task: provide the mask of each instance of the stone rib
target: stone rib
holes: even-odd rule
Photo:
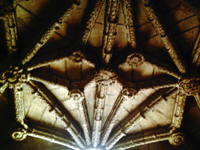
[[[0,88],[0,97],[2,95],[8,86],[9,84],[10,83],[7,82],[3,83],[3,84]]]
[[[157,8],[153,8],[152,4],[150,4],[150,0],[141,0],[142,4],[143,7],[148,18],[151,22],[156,32],[160,37],[161,40],[169,54],[177,67],[181,73],[185,73],[187,69],[187,65],[178,49],[172,38],[169,34],[167,34],[164,28],[164,24],[162,20],[161,21],[161,16],[157,10],[155,9]]]
[[[104,32],[103,42],[102,55],[102,64],[107,66],[109,63],[111,58],[112,58],[114,42],[117,30],[118,16],[119,14],[120,0],[109,0],[108,3],[108,9],[106,14],[106,18]]]
[[[100,142],[101,130],[102,124],[102,120],[104,108],[105,102],[108,86],[109,85],[98,83],[97,85],[96,98],[94,108],[94,117],[92,131],[92,143],[94,147],[98,147],[97,146]]]
[[[15,107],[16,117],[16,121],[20,123],[22,125],[24,125],[24,117],[25,119],[24,109],[23,94],[22,84],[21,83],[17,83],[17,85],[16,83],[13,90],[14,92],[14,99]]]
[[[126,88],[124,88],[121,92],[114,104],[112,109],[105,123],[103,130],[104,131],[102,135],[101,145],[103,146],[105,145],[112,130],[119,114],[120,114],[122,107],[123,109],[124,103],[128,100],[133,99],[133,97],[136,92],[135,90],[130,90]]]
[[[170,77],[162,77],[154,79],[149,79],[140,81],[132,82],[126,82],[125,84],[129,87],[131,87],[138,90],[139,91],[150,89],[157,89],[155,90],[159,89],[171,87],[178,87],[178,80],[176,78]]]
[[[71,135],[76,142],[80,148],[85,148],[85,142],[81,135],[79,130],[75,124],[74,121],[69,113],[60,105],[58,105],[57,99],[47,90],[45,86],[39,83],[34,82],[30,81],[29,80],[29,85],[35,92],[39,96],[41,101],[48,107],[49,111],[53,113],[57,118],[61,120],[62,124],[65,128]]]
[[[124,8],[125,16],[124,14],[125,19],[125,23],[128,29],[128,37],[127,35],[130,44],[132,48],[136,48],[137,45],[136,40],[135,33],[134,16],[132,12],[133,5],[132,7],[131,2],[131,0],[123,0],[123,4],[122,2]]]
[[[148,56],[145,55],[146,62],[149,63],[159,70],[160,70],[165,73],[179,79],[180,77],[178,71],[172,67],[167,63],[163,62],[163,61],[148,55]]]
[[[147,144],[169,140],[170,136],[169,130],[168,132],[167,130],[160,132],[162,131],[158,132],[160,130],[164,130],[162,129],[157,129],[155,130],[149,131],[150,132],[148,135],[148,131],[144,132],[143,131],[142,136],[138,136],[137,138],[137,134],[129,135],[126,140],[122,140],[124,141],[117,144],[113,147],[113,149],[118,150],[123,150],[133,148],[137,146],[145,145]]]
[[[98,17],[103,4],[105,0],[98,0],[95,5],[94,8],[93,12],[90,14],[90,18],[88,22],[87,21],[87,25],[83,35],[82,42],[82,43],[86,44],[90,35],[95,24]]]
[[[94,63],[94,60],[90,59],[90,57],[85,56],[85,54],[84,53],[80,51],[76,51],[72,52],[73,48],[70,49],[66,51],[66,49],[62,50],[59,50],[55,52],[46,54],[47,55],[38,57],[34,60],[33,60],[26,65],[27,69],[28,70],[30,71],[31,70],[45,66],[50,64],[56,61],[60,61],[66,59],[66,60],[69,59],[73,61],[75,63],[86,63],[92,67],[95,67],[96,61]]]
[[[4,17],[3,18],[4,26],[6,33],[6,35],[7,47],[10,55],[15,54],[17,50],[17,45],[18,47],[17,43],[18,39],[17,32],[15,13],[13,12],[9,14],[8,14]]]
[[[81,119],[81,125],[83,129],[84,134],[86,141],[87,145],[90,145],[91,143],[91,135],[90,126],[88,112],[87,114],[88,110],[86,104],[86,99],[85,101],[84,93],[77,89],[73,90],[70,93],[70,94],[74,101],[76,101],[78,107],[80,119]]]
[[[44,84],[47,83],[54,85],[58,85],[63,87],[67,87],[69,90],[70,85],[70,81],[63,77],[57,76],[58,75],[53,75],[49,73],[40,71],[41,72],[37,71],[33,71],[35,72],[31,72],[31,74],[29,78],[31,80],[44,83]]]
[[[176,97],[175,105],[174,110],[173,116],[172,120],[171,127],[175,129],[176,128],[180,128],[181,126],[182,120],[183,118],[184,108],[187,96],[181,92],[179,92]]]
[[[55,31],[59,29],[63,21],[65,21],[72,13],[75,8],[76,10],[76,4],[71,1],[65,1],[58,10],[52,17],[49,22],[44,25],[44,26],[37,34],[32,40],[25,48],[21,56],[22,63],[23,65],[28,62],[35,56],[38,51],[50,38],[54,33]],[[54,18],[58,18],[57,20]],[[71,4],[68,4],[69,3]]]
[[[51,132],[49,132],[39,129],[31,128],[29,127],[28,129],[24,130],[24,129],[17,131],[13,132],[12,134],[12,138],[15,140],[19,141],[23,140],[28,136],[32,137],[37,138],[48,141],[52,143],[54,143],[70,148],[76,150],[80,150],[80,149],[76,144],[75,142],[74,142],[70,139],[66,137],[66,138],[60,136]]]
[[[162,101],[165,100],[172,94],[176,91],[176,88],[171,88],[173,89],[163,89],[159,91],[152,97],[147,99],[144,104],[131,113],[130,114],[121,125],[122,126],[118,126],[112,136],[109,140],[106,145],[106,149],[111,149],[122,137],[126,136],[129,131],[143,119],[147,118],[146,117],[156,106],[157,105]],[[161,94],[164,92],[166,94]]]
[[[191,57],[192,62],[191,63],[193,67],[198,68],[200,65],[200,61],[199,63],[200,59],[199,61],[200,47],[200,33],[199,33],[194,46],[192,53],[192,59]]]

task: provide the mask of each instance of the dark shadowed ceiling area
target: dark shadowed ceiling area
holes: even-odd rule
[[[200,150],[200,143],[200,75],[199,71],[200,63],[200,33],[199,29],[200,7],[198,0],[12,0],[0,0],[0,137],[0,150],[66,150],[70,149],[97,150],[111,149],[116,150],[123,150],[127,149],[136,150]]]

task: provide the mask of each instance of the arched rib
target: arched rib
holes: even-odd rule
[[[145,55],[145,58],[146,62],[150,63],[152,65],[159,70],[160,70],[165,73],[179,79],[180,77],[178,71],[172,67],[167,63],[163,62],[163,61],[148,55]]]
[[[44,55],[36,58],[25,65],[28,71],[45,66],[50,64],[56,61],[60,61],[65,59],[69,59],[75,62],[76,63],[86,63],[92,67],[95,67],[95,64],[99,64],[90,56],[86,55],[82,52],[79,50],[77,51],[73,51],[74,48],[71,48],[67,50],[65,49],[55,51],[57,52],[49,53],[45,54],[45,57]]]
[[[178,80],[175,78],[169,76],[167,77],[161,77],[153,79],[149,79],[140,81],[130,82],[126,82],[125,84],[129,87],[131,87],[138,90],[139,91],[150,89],[159,89],[171,87],[178,87]]]
[[[0,97],[2,95],[8,86],[9,84],[10,83],[7,82],[3,83],[3,84],[0,88]]]
[[[81,121],[81,125],[83,129],[84,134],[86,141],[87,145],[90,145],[91,143],[91,133],[89,120],[88,111],[86,104],[86,102],[85,97],[83,92],[78,89],[73,89],[75,90],[70,91],[70,94],[73,99],[77,104],[79,112],[79,114]]]
[[[49,111],[53,113],[57,118],[61,120],[62,124],[65,128],[71,135],[76,142],[79,147],[84,148],[85,148],[85,142],[80,132],[78,127],[76,126],[75,122],[72,118],[71,116],[66,110],[58,101],[54,96],[53,94],[48,91],[48,90],[43,84],[35,82],[29,81],[29,84],[28,84],[35,92],[39,96],[41,101],[48,107]]]
[[[84,32],[82,40],[82,43],[86,44],[90,35],[95,24],[101,10],[102,6],[105,1],[106,0],[98,0],[95,5],[94,8],[93,12],[90,14],[90,18],[88,22],[87,21],[87,25]]]
[[[106,145],[106,149],[111,149],[122,137],[126,136],[128,132],[144,118],[145,119],[146,117],[160,102],[164,100],[167,100],[170,95],[177,91],[177,89],[176,88],[173,88],[169,89],[162,89],[158,91],[152,96],[149,98],[140,106],[135,110],[128,115],[125,120],[123,120],[122,124],[115,130],[112,136],[109,140]]]
[[[17,139],[20,137],[24,137],[24,140],[27,136],[28,136],[32,137],[37,138],[48,141],[52,143],[58,144],[69,148],[72,149],[76,150],[80,150],[80,149],[76,144],[76,143],[67,137],[62,136],[58,135],[53,132],[48,131],[40,129],[33,128],[27,127],[29,128],[25,130],[23,129],[18,131],[14,131],[12,135],[12,138],[18,141],[23,139]]]
[[[16,22],[15,13],[13,12],[9,14],[8,14],[4,17],[3,18],[4,26],[6,33],[6,35],[7,47],[10,55],[15,54],[16,54],[18,44],[17,46],[17,44],[18,40]]]
[[[123,8],[124,6],[124,11],[125,23],[127,27],[128,32],[127,33],[128,40],[132,48],[136,48],[137,42],[136,44],[135,29],[134,16],[132,12],[132,8],[134,8],[131,4],[131,0],[123,0],[122,3]]]
[[[198,68],[200,65],[200,61],[199,57],[200,53],[200,31],[199,33],[195,43],[192,53],[192,59],[191,57],[192,62],[191,63],[193,67]]]
[[[108,85],[99,83],[97,83],[96,97],[95,101],[94,110],[93,122],[92,133],[92,143],[94,147],[98,147],[97,146],[100,142],[101,131],[102,125],[102,121],[105,102],[106,97],[107,93]]]
[[[19,83],[15,84],[13,91],[14,91],[14,101],[15,105],[16,121],[18,122],[22,125],[24,125],[24,120],[25,116],[24,111],[24,107],[23,94],[22,83]]]
[[[176,97],[174,109],[172,120],[171,127],[175,129],[176,128],[180,128],[182,123],[183,116],[185,103],[186,101],[187,96],[181,92],[179,92]]]
[[[41,71],[32,71],[34,72],[29,72],[31,73],[29,79],[35,81],[45,83],[43,84],[48,83],[53,85],[57,85],[61,86],[66,87],[69,89],[70,85],[70,81],[63,77],[57,76],[59,75],[54,75],[50,73]]]
[[[142,4],[143,7],[148,18],[151,22],[156,32],[160,37],[161,40],[169,54],[177,67],[181,73],[185,73],[187,69],[187,65],[178,49],[172,38],[169,34],[167,34],[164,28],[164,24],[162,20],[161,21],[161,16],[157,10],[153,6],[150,2],[148,2],[152,0],[141,0]]]
[[[104,125],[102,137],[101,144],[103,146],[105,145],[110,134],[113,128],[119,114],[120,114],[122,107],[123,109],[124,103],[128,100],[133,99],[133,97],[136,92],[135,90],[127,89],[129,88],[124,88],[121,92],[116,100],[110,113]]]
[[[32,40],[25,48],[22,53],[21,57],[22,63],[23,65],[31,60],[36,54],[41,47],[48,41],[55,31],[59,29],[62,22],[66,20],[72,13],[76,8],[76,4],[74,3],[70,0],[71,1],[67,1],[63,2],[63,3],[58,10],[52,17],[49,21],[49,22],[44,25],[43,27]]]
[[[159,129],[147,131],[142,133],[142,136],[137,136],[139,135],[137,134],[133,134],[126,137],[126,139],[125,139],[121,142],[117,144],[113,147],[113,149],[118,150],[123,150],[133,148],[139,146],[148,144],[158,142],[169,140],[170,136],[170,132],[165,128],[161,128]],[[141,135],[141,133],[139,134]]]
[[[110,58],[111,59],[113,54],[113,50],[114,42],[117,30],[117,26],[119,14],[120,2],[120,0],[108,0],[108,8],[105,16],[106,16],[105,22],[104,35],[103,40],[102,57],[102,64],[107,66],[110,62]]]

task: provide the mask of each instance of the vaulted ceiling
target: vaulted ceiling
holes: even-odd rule
[[[199,71],[200,61],[199,57],[200,49],[199,19],[200,15],[200,3],[195,0],[101,0],[31,0],[27,1],[23,0],[1,0],[0,5],[0,42],[1,48],[0,55],[1,71],[0,82],[0,114],[1,144],[0,149],[103,149],[143,149],[147,150],[164,149],[199,149],[200,133],[200,99],[199,95],[200,85],[200,76]]]

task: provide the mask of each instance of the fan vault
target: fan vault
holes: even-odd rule
[[[200,108],[199,88],[200,76],[197,70],[199,66],[199,36],[197,36],[193,51],[191,53],[191,59],[186,61],[173,38],[167,30],[167,26],[156,4],[159,1],[143,0],[96,0],[91,2],[85,1],[55,1],[56,8],[39,29],[28,43],[20,44],[20,17],[24,17],[22,10],[28,11],[24,6],[30,1],[1,1],[1,18],[4,24],[6,44],[1,52],[2,61],[0,82],[1,86],[0,91],[2,95],[7,88],[11,89],[14,98],[16,123],[11,135],[13,139],[19,141],[23,140],[28,136],[38,138],[62,145],[72,149],[127,149],[146,144],[168,140],[171,145],[182,145],[185,141],[185,135],[181,129],[185,103],[188,96],[193,96]],[[149,47],[144,48],[140,29],[146,24],[140,25],[140,20],[148,20],[148,34],[153,34],[155,44],[163,47],[156,51]],[[198,7],[186,0],[175,1],[181,6],[182,10],[194,14],[197,23],[200,15]],[[68,20],[75,23],[79,19],[81,23],[80,31],[71,31],[76,36],[75,40],[67,39],[64,34],[70,33],[70,28],[66,27]],[[52,45],[57,36],[65,37],[64,47],[53,49]],[[139,17],[142,13],[144,17]],[[82,12],[80,16],[78,12]]]

